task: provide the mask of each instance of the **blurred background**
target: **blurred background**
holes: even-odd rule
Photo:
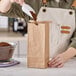
[[[16,49],[15,47],[14,55],[12,56],[21,57],[25,57],[26,56],[27,46],[27,22],[24,21],[24,19],[20,18],[15,19],[17,18],[9,18],[4,16],[0,16],[0,42],[12,42],[16,44]]]

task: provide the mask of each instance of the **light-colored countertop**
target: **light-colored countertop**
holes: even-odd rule
[[[41,69],[31,68],[27,68],[26,62],[26,58],[15,58],[15,59],[20,61],[21,63],[21,64],[14,66],[6,68],[0,68],[0,76],[76,76],[76,58],[74,58],[68,61],[63,68],[53,68]]]

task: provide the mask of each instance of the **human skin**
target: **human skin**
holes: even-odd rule
[[[58,68],[60,68],[64,66],[65,62],[66,62],[70,59],[74,57],[76,54],[76,49],[72,47],[69,48],[64,52],[60,54],[59,54],[50,60],[48,64],[49,64],[49,67]]]
[[[1,0],[0,3],[0,12],[5,13],[11,8],[12,3],[16,2],[17,3],[21,5],[23,4],[24,0]]]
[[[70,59],[76,55],[76,49],[72,47],[69,48],[64,52],[60,54],[59,53],[56,57],[52,58],[53,59],[49,61],[49,67],[59,67],[57,68],[62,67],[63,67],[65,63],[66,62]],[[21,5],[23,4],[24,0],[1,0],[0,3],[0,12],[5,13],[11,8],[12,3],[16,2],[17,3]]]

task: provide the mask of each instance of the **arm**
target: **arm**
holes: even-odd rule
[[[21,5],[23,4],[24,0],[1,0],[0,3],[0,12],[5,13],[11,8],[12,3],[16,2],[17,3]]]
[[[26,21],[25,17],[25,15],[28,21],[28,18],[23,12],[20,5],[22,5],[17,2],[14,2],[14,0],[0,0],[0,5],[1,3],[0,8],[0,15],[2,16],[6,16],[14,18],[19,18],[17,17],[24,18]],[[23,1],[25,0],[21,0],[19,1]],[[17,0],[17,1],[18,1],[19,0]],[[27,1],[28,0],[26,0],[26,1]],[[5,5],[5,6],[4,7],[4,5]]]
[[[71,42],[67,50],[63,53],[62,52],[63,56],[64,54],[65,62],[76,55],[76,30],[75,30],[74,34],[71,40]]]
[[[23,18],[28,21],[29,19],[29,18],[22,10],[20,5],[22,5],[17,2],[15,3],[16,2],[11,2],[10,7],[8,8],[9,9],[3,12],[0,11],[0,15],[5,16],[16,18],[18,17]],[[35,1],[37,0],[21,0],[19,1],[24,1],[25,2],[33,7],[34,10],[35,8],[35,10],[38,14],[38,11],[40,7],[39,3],[40,5],[40,0]],[[8,0],[4,0],[6,1]],[[17,1],[18,1],[19,0],[17,0]],[[2,6],[3,8],[3,5]],[[0,7],[1,7],[1,6],[0,5]],[[5,8],[4,7],[4,9],[5,9]],[[2,10],[3,10],[3,9],[2,8]]]
[[[9,0],[1,0],[0,3],[0,12],[5,13],[6,12],[10,9],[11,5],[11,1]]]
[[[75,29],[75,33],[71,41],[71,44],[70,45],[66,51],[58,55],[52,59],[49,63],[49,67],[59,67],[57,68],[63,67],[65,62],[66,62],[70,59],[74,57],[76,54],[76,31]]]

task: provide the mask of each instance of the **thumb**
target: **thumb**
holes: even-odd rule
[[[19,0],[19,4],[22,5],[23,5],[24,1],[25,0]]]
[[[10,0],[11,3],[14,3],[16,1],[14,0]]]

